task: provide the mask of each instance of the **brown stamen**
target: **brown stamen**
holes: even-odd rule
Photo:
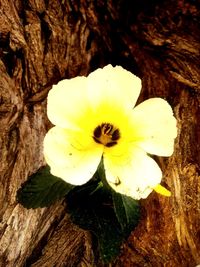
[[[113,127],[111,124],[102,124],[101,128],[102,126],[102,133],[105,135],[110,135],[111,131],[112,133]]]
[[[112,124],[106,123],[102,123],[101,125],[96,127],[93,133],[93,138],[95,142],[100,143],[107,147],[111,147],[117,144],[117,140],[119,140],[120,136],[120,134],[119,129],[115,128]]]
[[[111,147],[117,144],[117,142],[115,141],[111,142],[110,142],[105,145],[107,147]]]
[[[94,132],[94,136],[95,138],[99,138],[101,135],[101,126],[99,126],[95,128]]]
[[[120,134],[118,129],[116,129],[113,133],[111,139],[114,141],[118,140],[120,138]]]

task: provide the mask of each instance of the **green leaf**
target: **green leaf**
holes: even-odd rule
[[[90,231],[97,237],[99,248],[100,256],[102,260],[106,263],[112,261],[118,254],[120,250],[120,247],[124,239],[123,233],[114,212],[111,194],[105,188],[101,186],[101,182],[95,181],[91,181],[85,186],[78,187],[71,191],[67,196],[68,209],[71,216],[73,222],[78,225],[82,228]]]
[[[106,179],[103,162],[102,160],[92,180],[85,185],[77,187],[68,194],[67,197],[68,206],[72,221],[81,227],[94,233],[98,240],[100,256],[105,263],[111,262],[119,253],[121,244],[128,236],[138,223],[139,219],[139,205],[137,201],[129,197],[115,192],[109,185]]]
[[[32,208],[45,207],[49,206],[58,200],[61,199],[71,191],[74,187],[73,185],[69,184],[68,184],[61,179],[51,174],[49,166],[46,166],[41,169],[36,173],[30,176],[28,180],[24,183],[18,191],[17,194],[17,198],[18,202],[28,209]]]
[[[129,235],[130,233],[138,223],[140,218],[140,209],[138,201],[135,200],[130,197],[117,193],[114,191],[112,191],[112,195],[114,208],[116,216],[121,227],[124,233],[125,234]]]

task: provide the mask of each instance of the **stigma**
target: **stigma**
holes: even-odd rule
[[[93,138],[96,143],[102,144],[107,147],[111,147],[117,144],[117,142],[120,138],[120,134],[119,129],[118,129],[111,124],[109,123],[102,123],[101,125],[97,126],[94,130],[93,134]]]

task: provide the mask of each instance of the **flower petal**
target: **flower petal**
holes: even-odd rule
[[[176,119],[173,115],[173,112],[170,105],[164,100],[160,98],[152,98],[143,102],[134,108],[133,113],[132,119],[133,129],[133,135],[137,144],[147,152],[153,154],[161,156],[169,156],[173,153],[174,147],[174,140],[177,135]]]
[[[48,117],[53,124],[59,126],[63,128],[76,129],[80,129],[85,122],[81,118],[89,118],[91,114],[86,96],[87,81],[85,77],[77,77],[75,78],[62,80],[50,90],[48,96],[47,109],[47,113]]]
[[[155,161],[151,158],[141,149],[133,146],[123,144],[121,145],[117,145],[109,150],[107,148],[103,156],[106,176],[107,181],[112,188],[119,193],[127,195],[135,199],[146,198],[152,191],[155,186],[161,182],[162,173],[159,167]]]
[[[137,100],[140,93],[141,87],[141,80],[136,76],[130,72],[124,69],[120,66],[113,67],[112,65],[108,65],[102,69],[100,68],[91,73],[88,77],[88,96],[90,100],[92,106],[96,109],[100,105],[105,103],[110,103],[111,106],[116,105],[114,106],[133,108]]]
[[[164,196],[170,197],[171,196],[171,192],[167,189],[159,184],[157,185],[153,188],[154,190],[155,191],[160,194]]]
[[[89,140],[82,132],[65,130],[56,126],[51,129],[46,135],[44,141],[44,155],[48,165],[50,165],[52,174],[61,178],[68,183],[76,185],[81,185],[87,182],[92,177],[96,170],[100,162],[103,150],[103,146],[95,143],[91,137],[91,143]]]

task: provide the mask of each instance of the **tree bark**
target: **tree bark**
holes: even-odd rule
[[[178,122],[178,135],[173,156],[169,158],[156,158],[163,171],[163,182],[171,189],[172,198],[165,198],[154,193],[141,202],[142,208],[142,220],[121,248],[121,253],[111,266],[159,266],[174,266],[193,267],[200,263],[200,192],[199,177],[200,155],[200,75],[199,68],[200,48],[199,1],[185,0],[177,1],[167,0],[162,2],[155,0],[126,1],[100,0],[95,1],[83,0],[0,0],[0,153],[1,157],[0,170],[0,234],[0,266],[16,267],[27,266],[102,266],[97,250],[89,233],[72,224],[66,210],[66,203],[62,200],[48,208],[27,210],[16,202],[16,192],[27,178],[45,164],[42,151],[43,136],[51,126],[46,115],[46,96],[52,85],[65,78],[69,78],[79,75],[86,75],[98,67],[102,67],[109,63],[120,65],[136,74],[142,79],[143,87],[139,101],[152,97],[161,97],[167,99],[172,106]]]

